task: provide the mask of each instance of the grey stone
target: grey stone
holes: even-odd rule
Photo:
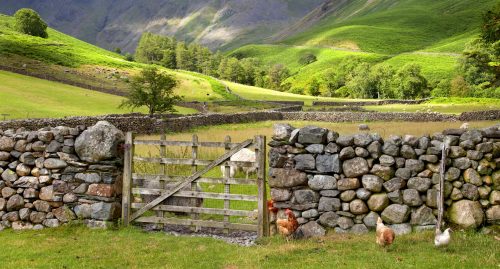
[[[453,167],[451,167],[446,171],[445,176],[445,180],[449,181],[453,181],[458,179],[459,178],[461,173],[460,169]]]
[[[410,189],[414,189],[420,192],[425,192],[430,188],[431,184],[431,179],[429,178],[413,177],[408,180],[407,187]]]
[[[370,172],[371,173],[378,176],[384,180],[385,182],[393,177],[395,172],[394,171],[392,167],[389,167],[376,164],[376,165],[373,166]]]
[[[464,170],[470,167],[471,166],[471,162],[468,158],[464,157],[460,157],[462,158],[457,158],[453,160],[453,166],[459,169]]]
[[[384,189],[388,192],[391,192],[402,189],[403,188],[406,186],[406,182],[404,179],[400,178],[394,178],[384,183],[383,184]]]
[[[316,170],[321,173],[339,173],[341,172],[339,156],[336,154],[332,155],[318,155],[316,158]]]
[[[2,215],[2,221],[6,221],[11,222],[18,221],[19,219],[19,215],[18,211],[13,211],[15,212],[9,212]]]
[[[373,142],[372,138],[370,135],[370,134],[365,133],[361,133],[359,134],[355,134],[353,137],[353,141],[354,145],[361,147],[365,147],[369,145]]]
[[[372,211],[379,212],[384,210],[389,204],[389,200],[386,193],[380,193],[378,194],[373,194],[369,199],[367,203],[370,210]]]
[[[60,143],[54,140],[49,143],[50,144],[46,147],[45,151],[49,153],[55,153],[61,150],[61,149],[63,145]]]
[[[311,144],[305,148],[307,152],[314,154],[319,154],[323,153],[325,146],[321,144]]]
[[[24,207],[25,202],[23,197],[17,194],[15,194],[8,199],[6,206],[7,211],[15,211],[19,210]]]
[[[354,137],[350,135],[341,135],[337,138],[336,143],[339,145],[343,147],[345,147],[352,146],[354,143]]]
[[[379,192],[383,189],[382,188],[384,181],[379,177],[375,175],[363,175],[362,180],[363,187],[368,190],[372,192]]]
[[[324,190],[320,191],[320,193],[321,196],[330,197],[334,197],[338,196],[340,192],[337,190]]]
[[[426,153],[428,155],[440,155],[442,151],[443,150],[439,147],[428,147]]]
[[[424,137],[419,138],[417,147],[420,149],[426,150],[429,146],[430,140],[429,138],[424,136]]]
[[[16,190],[12,188],[8,187],[4,187],[1,191],[2,197],[4,198],[8,198],[15,194],[16,194]]]
[[[470,183],[477,186],[481,186],[483,183],[482,179],[479,174],[475,169],[469,168],[463,173],[464,181],[468,183]]]
[[[84,161],[93,163],[118,157],[118,145],[124,142],[124,133],[106,121],[99,121],[93,126],[82,132],[75,140],[75,150],[80,159]]]
[[[382,153],[382,146],[379,141],[373,141],[367,148],[367,149],[370,154],[372,158],[376,159],[380,157]]]
[[[397,224],[402,223],[407,221],[410,214],[410,209],[407,205],[391,204],[382,212],[381,217],[382,218],[384,222],[391,224]]]
[[[403,203],[402,192],[401,190],[396,190],[398,191],[392,191],[394,192],[387,193],[388,198],[390,199],[392,203],[398,204],[402,204]]]
[[[409,179],[411,178],[412,172],[409,168],[400,168],[396,170],[395,175],[397,177],[408,180]]]
[[[352,159],[344,161],[343,164],[343,170],[346,177],[358,177],[368,173],[369,169],[367,161],[365,159],[358,157]]]
[[[477,130],[469,130],[460,136],[460,141],[470,140],[474,143],[476,144],[481,142],[482,140],[482,135],[481,131]]]
[[[295,128],[288,124],[278,123],[279,124],[274,124],[273,129],[273,137],[271,137],[275,140],[282,141],[289,140],[290,138],[291,133]]]
[[[432,209],[424,205],[420,207],[411,214],[411,219],[410,223],[413,225],[433,225],[437,224],[437,222],[436,218],[433,214]]]
[[[476,145],[476,150],[482,153],[488,153],[493,151],[493,143],[491,142],[484,142],[486,143],[481,143]]]
[[[2,137],[0,137],[0,151],[5,151],[9,152],[13,150],[16,142],[15,141],[13,138],[4,136]]]
[[[337,225],[342,229],[346,230],[354,226],[354,223],[352,219],[347,217],[342,216],[340,217],[339,217],[337,221]]]
[[[77,173],[74,178],[77,180],[83,181],[87,183],[97,183],[101,182],[101,178],[99,174],[97,173]]]
[[[18,178],[17,173],[9,169],[5,169],[1,175],[1,176],[3,180],[9,182],[13,182],[17,180]]]
[[[35,224],[39,224],[43,222],[45,219],[46,214],[43,212],[38,212],[34,211],[36,212],[31,212],[31,213],[29,218],[31,222]]]
[[[316,161],[313,155],[309,154],[299,154],[301,155],[297,155],[294,157],[295,163],[295,169],[300,170],[314,170],[316,167]]]
[[[300,129],[295,129],[290,133],[290,137],[288,142],[292,144],[296,143],[298,141],[298,137],[299,135]]]
[[[65,206],[60,207],[52,210],[53,215],[61,222],[64,223],[68,222],[76,218],[76,216],[72,210],[70,209],[65,205]]]
[[[324,148],[325,152],[330,153],[338,153],[340,149],[338,145],[335,143],[330,143]]]
[[[356,178],[345,178],[337,181],[337,187],[339,191],[352,190],[359,188],[360,184],[359,180]]]
[[[327,130],[323,128],[321,128],[314,126],[307,126],[305,127],[300,129],[298,139],[298,143],[305,144],[323,144],[326,140]]]
[[[63,197],[63,202],[66,203],[73,203],[77,201],[78,199],[78,197],[73,193],[66,193]]]
[[[329,211],[336,211],[340,210],[341,206],[341,204],[340,199],[336,198],[326,197],[321,197],[319,201],[318,209],[320,212]]]
[[[451,207],[448,212],[448,215],[450,222],[458,225],[462,228],[466,229],[470,228],[474,229],[480,226],[483,222],[484,218],[484,214],[481,205],[478,201],[460,200],[460,201],[453,203]]]
[[[337,132],[333,131],[329,131],[327,135],[327,140],[330,144],[330,142],[335,142],[339,136],[339,134]]]
[[[292,194],[290,190],[286,189],[271,188],[270,194],[272,199],[275,201],[286,201],[290,199]]]
[[[321,175],[315,175],[313,178],[308,181],[308,184],[310,188],[317,191],[324,190],[336,189],[337,187],[337,181],[333,176]]]
[[[418,191],[414,189],[407,189],[403,190],[403,203],[409,206],[418,206],[422,205],[423,202]]]
[[[410,159],[416,159],[417,156],[414,150],[411,146],[407,145],[403,145],[400,150],[400,154],[403,158]]]
[[[315,218],[319,216],[319,214],[317,210],[315,209],[309,209],[311,210],[307,210],[303,212],[302,212],[301,216],[304,218]]]
[[[475,149],[475,143],[470,140],[466,140],[461,142],[460,141],[459,146],[467,150],[470,150]]]
[[[325,235],[326,234],[326,230],[320,225],[315,221],[311,221],[303,225],[298,228],[297,233],[302,234],[303,238],[307,238],[320,237]]]
[[[495,190],[491,192],[489,200],[492,205],[499,205],[500,203],[500,192],[499,190]]]
[[[420,157],[419,155],[419,160],[430,163],[437,163],[438,161],[438,157],[435,155],[421,155]]]
[[[437,202],[438,190],[434,189],[429,189],[427,192],[427,194],[426,205],[433,208],[437,208]]]
[[[391,166],[395,164],[395,160],[394,157],[387,155],[383,154],[385,155],[381,155],[379,158],[380,165],[387,166]]]
[[[382,148],[382,152],[387,155],[395,157],[397,157],[399,154],[400,149],[399,146],[391,142],[387,141],[383,144]]]
[[[450,148],[448,156],[451,158],[455,158],[464,157],[466,156],[466,152],[462,147],[458,146],[452,146]]]
[[[91,218],[99,220],[113,220],[119,217],[121,211],[121,207],[119,203],[110,203],[100,202],[91,205],[92,212],[91,214]]]
[[[318,202],[320,195],[316,192],[312,190],[307,189],[303,189],[301,190],[295,190],[294,192],[294,196],[297,202],[297,203],[301,204],[314,203]]]
[[[371,192],[368,190],[364,188],[360,188],[356,190],[356,194],[357,198],[358,198],[365,201],[368,200],[371,195]]]
[[[20,161],[26,165],[30,166],[34,166],[35,164],[35,159],[36,159],[32,153],[30,152],[24,152],[20,157]]]
[[[342,192],[340,195],[340,199],[344,202],[349,202],[353,200],[356,196],[356,192],[353,190],[349,190]]]
[[[270,175],[268,183],[270,187],[275,188],[289,188],[298,186],[307,185],[308,178],[306,174],[300,171],[294,169],[272,168],[270,171]]]
[[[397,224],[389,225],[389,229],[390,227],[394,232],[396,236],[404,235],[409,234],[412,232],[412,228],[410,224],[406,223],[401,223],[403,224]]]
[[[425,169],[425,165],[423,161],[412,159],[407,159],[405,163],[405,167],[409,169],[414,173],[418,173],[424,170]]]
[[[51,158],[44,160],[44,167],[48,169],[61,169],[67,167],[67,163],[66,162],[59,159]]]
[[[78,219],[85,219],[90,218],[92,213],[92,209],[90,204],[81,204],[74,207],[75,216],[76,215]]]
[[[54,139],[54,133],[50,131],[40,131],[37,136],[40,141],[45,142],[49,142]]]
[[[350,212],[356,215],[364,214],[369,212],[368,208],[363,200],[359,199],[356,199],[349,203]]]
[[[47,212],[45,213],[51,212],[51,206],[48,202],[40,200],[36,200],[33,204],[36,210],[40,212]]]
[[[45,219],[42,224],[47,227],[52,228],[60,227],[59,226],[60,224],[58,219],[54,219],[53,218],[49,219]]]
[[[349,231],[354,234],[364,234],[369,232],[368,228],[363,224],[355,224]]]
[[[500,205],[496,205],[486,210],[486,219],[488,223],[492,224],[496,224],[496,225],[500,224]]]
[[[366,215],[363,219],[363,223],[369,228],[373,228],[372,229],[376,227],[378,218],[380,217],[378,213],[372,211]]]
[[[347,160],[355,157],[356,156],[355,152],[353,148],[349,146],[342,149],[339,154],[339,159],[342,160]]]
[[[27,208],[23,208],[19,210],[19,216],[20,220],[28,220],[31,213],[31,210]]]
[[[40,189],[39,198],[42,200],[49,201],[53,201],[54,199],[54,190],[53,185],[49,185],[51,186],[44,187]]]
[[[479,194],[477,186],[467,183],[463,185],[461,191],[464,197],[470,200],[474,201],[479,199]]]

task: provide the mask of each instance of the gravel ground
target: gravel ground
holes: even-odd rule
[[[222,229],[212,228],[203,228],[198,232],[193,232],[190,227],[186,226],[178,225],[165,225],[162,229],[158,229],[155,224],[149,224],[144,226],[145,231],[162,231],[168,234],[176,236],[185,236],[210,237],[215,239],[222,240],[230,244],[234,244],[242,246],[254,246],[257,239],[257,233],[253,232],[243,231],[231,231],[226,234]]]

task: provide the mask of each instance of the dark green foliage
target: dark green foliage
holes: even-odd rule
[[[26,8],[22,8],[17,11],[14,16],[15,20],[15,25],[17,30],[22,33],[30,35],[44,38],[48,38],[47,28],[47,24],[42,20],[38,13],[31,9]]]
[[[118,54],[122,54],[122,52],[121,48],[117,47],[114,49],[114,52]]]
[[[431,96],[436,97],[449,97],[451,92],[451,81],[448,79],[442,79],[431,92]]]
[[[319,96],[321,93],[320,88],[320,84],[316,78],[313,78],[308,85],[307,89],[308,89],[309,94],[313,96]]]
[[[171,112],[175,112],[174,105],[176,102],[181,100],[181,98],[173,93],[174,89],[177,86],[177,82],[174,77],[168,74],[160,72],[157,68],[152,67],[142,70],[140,75],[132,79],[131,84],[131,90],[127,96],[127,100],[123,101],[120,107],[126,107],[137,108],[143,106],[149,107],[148,108],[150,116],[156,113]]]
[[[427,89],[427,81],[425,77],[421,74],[421,67],[416,64],[406,64],[397,71],[394,77],[393,81],[393,85],[395,93],[395,97],[399,99],[411,99],[422,98],[428,96]]]
[[[125,57],[126,60],[131,62],[134,61],[134,56],[132,55],[133,54],[127,53],[126,52]]]
[[[484,41],[488,43],[493,43],[500,40],[500,2],[492,9],[483,14],[483,24],[481,30],[481,36]]]
[[[494,91],[500,87],[500,41],[493,43],[484,42],[483,40],[477,39],[467,44],[466,48],[463,52],[459,62],[459,68],[467,84],[471,85],[473,90],[468,92],[467,96],[482,97],[495,97]]]
[[[307,65],[313,63],[317,61],[317,57],[313,54],[311,53],[307,53],[300,57],[300,58],[298,62],[302,65]]]
[[[285,85],[283,85],[283,83],[290,75],[289,69],[285,66],[281,64],[274,64],[269,70],[269,87],[274,90],[283,91],[287,90]]]

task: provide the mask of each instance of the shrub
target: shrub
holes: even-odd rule
[[[307,53],[300,57],[300,58],[298,62],[302,65],[307,65],[313,63],[317,61],[317,57],[313,54],[311,53]]]
[[[17,30],[22,33],[30,35],[44,38],[48,38],[47,28],[47,24],[42,20],[38,13],[31,9],[26,8],[22,8],[17,11],[14,16],[15,20],[15,25]]]

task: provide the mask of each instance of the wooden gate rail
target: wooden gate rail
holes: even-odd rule
[[[265,137],[259,136],[240,143],[232,143],[228,136],[224,142],[199,142],[197,136],[193,135],[193,141],[167,141],[165,135],[162,135],[161,140],[134,140],[132,133],[127,133],[125,149],[122,210],[123,224],[127,225],[132,222],[145,223],[185,225],[196,227],[205,227],[220,228],[226,230],[245,230],[258,232],[259,237],[268,235],[267,214],[265,203],[266,199],[265,176]],[[198,199],[212,199],[224,201],[224,208],[209,208],[193,206],[184,206],[160,204],[170,197],[176,197],[191,198],[194,203]],[[256,168],[257,174],[257,179],[230,178],[229,166]],[[133,161],[161,164],[161,174],[133,173]],[[242,149],[250,146],[254,147],[257,158],[255,162],[243,162],[229,161],[230,157]],[[226,152],[215,160],[198,160],[198,147],[224,148]],[[160,146],[160,158],[134,156],[134,145]],[[173,146],[192,147],[191,158],[166,158],[166,146]],[[188,176],[169,175],[165,174],[167,164],[192,166],[192,175]],[[258,195],[233,194],[229,192],[232,185],[250,185],[257,186]],[[257,202],[257,207],[255,211],[230,209],[230,200],[237,201]],[[224,193],[215,193],[196,190],[196,183],[222,184],[224,188]],[[257,224],[230,223],[230,216],[247,217],[257,217]],[[225,168],[224,178],[201,177],[217,166],[221,166]],[[132,194],[159,196],[148,203],[131,202]],[[222,215],[225,221],[199,220],[199,214]],[[178,218],[164,218],[164,212],[185,213],[190,214],[190,219]],[[160,188],[132,187],[143,185],[146,183],[153,183]],[[156,216],[143,216],[144,212],[151,211],[155,212]],[[178,183],[166,190],[165,183]],[[198,171],[198,166],[204,167]],[[190,187],[191,191],[185,189]]]

